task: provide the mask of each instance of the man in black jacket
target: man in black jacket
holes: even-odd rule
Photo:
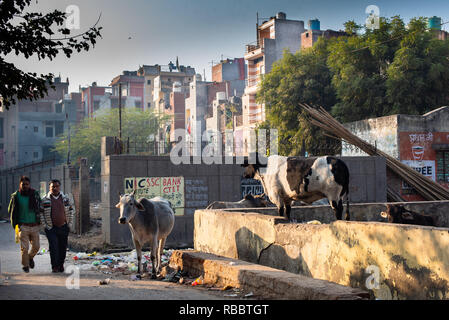
[[[39,212],[40,204],[40,198],[39,193],[30,187],[30,179],[26,176],[22,176],[19,185],[19,190],[12,194],[8,209],[10,216],[12,226],[15,230],[17,224],[19,227],[19,235],[21,250],[21,259],[24,272],[28,273],[30,268],[34,268],[34,256],[38,253],[40,246],[39,238],[40,222]],[[31,251],[29,251],[29,246],[31,242]]]

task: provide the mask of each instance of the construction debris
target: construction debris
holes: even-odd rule
[[[330,115],[324,108],[320,107],[315,108],[305,104],[299,104],[303,109],[308,112],[313,119],[310,120],[311,123],[323,129],[334,137],[353,145],[357,147],[369,155],[374,156],[383,156],[386,160],[387,168],[397,175],[416,190],[423,198],[429,201],[442,200],[449,200],[449,191],[444,188],[437,183],[421,174],[405,164],[394,158],[353,134]],[[393,197],[395,195],[390,192]]]

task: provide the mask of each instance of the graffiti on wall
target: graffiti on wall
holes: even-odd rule
[[[245,195],[250,194],[255,195],[259,195],[264,193],[264,190],[262,185],[258,180],[254,179],[242,179],[241,182],[241,187],[242,197],[243,199]]]
[[[125,193],[130,193],[135,189],[137,198],[145,197],[150,199],[159,196],[164,198],[170,201],[175,211],[176,215],[184,215],[184,177],[130,177],[124,179],[124,187]]]

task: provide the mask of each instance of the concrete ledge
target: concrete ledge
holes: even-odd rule
[[[370,299],[370,294],[366,291],[344,286],[324,280],[314,279],[304,276],[287,272],[256,264],[197,251],[178,251],[173,252],[170,261],[170,266],[174,268],[178,267],[183,270],[194,276],[203,276],[205,283],[218,285],[222,286],[229,285],[236,288],[241,288],[247,291],[253,291],[255,295],[259,295],[266,299],[286,299],[309,300],[353,300]]]
[[[196,210],[195,215],[194,242],[195,250],[246,261],[317,279],[329,281],[343,285],[370,291],[378,298],[383,300],[394,299],[449,299],[449,229],[377,222],[338,221],[328,224],[314,225],[302,223],[287,223],[285,218],[249,212],[245,213],[220,210]]]
[[[393,204],[402,205],[407,209],[415,212],[432,216],[434,219],[437,227],[449,228],[449,201],[418,201],[416,202],[397,202]],[[318,220],[322,223],[329,223],[336,221],[334,212],[329,205],[318,205],[316,206],[298,206],[292,207],[291,217],[299,222],[304,222],[314,220]],[[351,221],[371,221],[386,222],[388,221],[380,216],[380,212],[385,211],[388,203],[350,203],[350,211]],[[271,207],[266,208],[251,208],[247,209],[243,208],[227,209],[223,210],[233,212],[253,212],[276,216],[278,215],[277,210]],[[346,210],[346,204],[343,209]]]

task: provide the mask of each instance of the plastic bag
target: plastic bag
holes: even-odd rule
[[[19,227],[17,224],[15,227],[15,243],[19,243],[20,239],[19,233],[20,231],[19,232]]]

